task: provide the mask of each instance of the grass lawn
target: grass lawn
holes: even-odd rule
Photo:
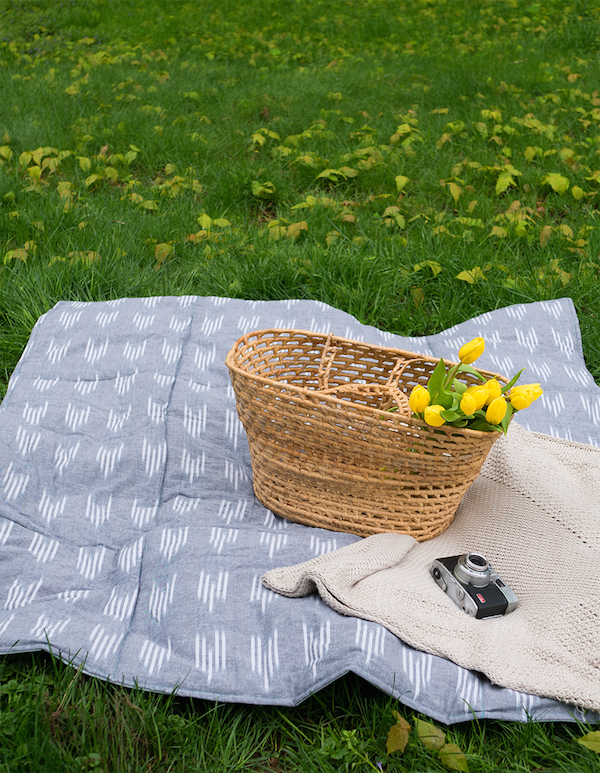
[[[509,304],[571,296],[578,312],[587,366],[600,384],[600,197],[600,4],[586,1],[473,0],[468,4],[437,0],[220,0],[111,0],[0,0],[0,395],[4,392],[36,319],[59,300],[103,300],[126,296],[196,294],[258,299],[312,298],[342,308],[363,322],[405,335],[432,334],[478,314]],[[418,738],[417,716],[354,676],[346,677],[294,709],[213,704],[126,690],[90,679],[43,654],[0,659],[0,771],[368,771],[442,771],[453,763],[471,771],[600,771],[599,754],[575,741],[588,730],[574,725],[525,725],[480,721],[443,730],[466,756],[445,761]],[[386,736],[394,723],[396,710],[413,726],[405,752],[386,755]]]

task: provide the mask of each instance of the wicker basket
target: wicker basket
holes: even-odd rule
[[[236,397],[239,416],[246,431],[250,449],[255,493],[259,500],[276,514],[305,525],[365,535],[389,531],[407,533],[421,541],[437,536],[450,525],[463,495],[473,482],[499,433],[444,427],[434,429],[411,415],[407,397],[416,383],[425,385],[438,359],[308,331],[271,329],[247,333],[234,344],[226,359]],[[478,383],[475,376],[460,374],[466,384]],[[485,377],[505,378],[482,370]]]

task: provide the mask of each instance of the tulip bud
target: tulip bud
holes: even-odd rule
[[[409,406],[414,413],[421,414],[429,404],[431,398],[427,389],[423,385],[418,385],[413,388],[409,398]]]
[[[499,396],[491,402],[486,412],[486,420],[489,424],[496,425],[501,423],[505,416],[507,411],[507,403],[503,396]]]
[[[441,426],[445,423],[445,419],[439,414],[446,409],[441,405],[430,405],[425,408],[424,413],[424,418],[425,422],[431,426],[437,427]]]
[[[496,379],[491,379],[484,385],[487,390],[487,398],[485,404],[489,406],[492,402],[492,401],[501,396],[502,392],[502,389],[499,383]]]
[[[543,392],[539,383],[533,383],[531,384],[521,385],[513,387],[510,392],[511,397],[516,394],[527,393],[532,395],[532,402],[540,396]]]
[[[522,410],[530,406],[543,392],[539,383],[535,384],[530,384],[513,387],[510,392],[510,400],[511,404],[515,410]]]
[[[474,396],[465,392],[461,400],[460,404],[460,408],[463,413],[467,416],[472,416],[477,409],[477,402]]]
[[[484,338],[478,337],[461,347],[458,354],[459,360],[464,364],[470,364],[480,357],[484,350],[485,346]]]
[[[532,402],[536,400],[543,394],[543,390],[539,384],[533,386],[531,393],[533,395]]]
[[[529,391],[535,387],[540,387],[539,381],[538,383],[526,384],[517,385],[512,387],[511,392],[512,393],[518,392]]]
[[[483,385],[475,385],[468,388],[465,393],[470,395],[474,398],[476,402],[475,411],[480,410],[485,404],[487,399],[488,393],[487,388]]]
[[[510,400],[512,407],[516,410],[522,410],[529,407],[532,401],[530,393],[524,392],[520,392],[513,395],[511,391]]]

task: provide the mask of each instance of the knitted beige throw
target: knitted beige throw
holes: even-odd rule
[[[524,430],[513,422],[507,437],[496,442],[480,474],[463,499],[455,519],[447,531],[428,542],[418,543],[411,537],[390,533],[372,536],[299,565],[267,571],[262,580],[268,588],[286,596],[305,596],[317,590],[325,602],[338,612],[378,622],[413,647],[449,659],[466,668],[482,672],[498,685],[600,711],[600,449]],[[477,620],[460,611],[431,578],[429,568],[434,559],[473,551],[483,552],[500,575],[516,592],[520,602],[515,612],[500,618]]]

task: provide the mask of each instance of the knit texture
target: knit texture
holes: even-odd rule
[[[412,647],[450,659],[462,667],[483,672],[494,684],[551,698],[599,711],[600,707],[600,449],[527,431],[513,422],[508,434],[494,445],[480,474],[463,499],[453,523],[442,535],[420,544],[411,537],[392,533],[375,535],[299,565],[271,570],[263,576],[263,583],[272,590],[289,597],[303,596],[318,591],[325,602],[340,613],[380,623]],[[433,559],[475,551],[485,554],[503,579],[515,590],[520,602],[515,612],[500,618],[477,620],[464,614],[436,584],[429,573]]]

